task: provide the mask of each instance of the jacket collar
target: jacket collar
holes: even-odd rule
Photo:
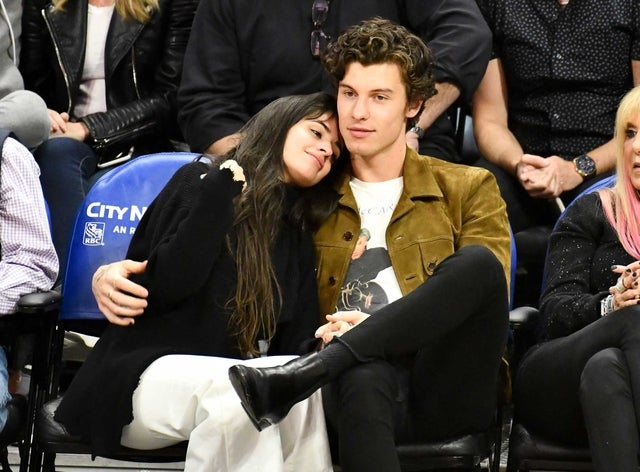
[[[54,41],[72,83],[76,84],[80,77],[83,69],[85,56],[88,4],[87,0],[69,0],[62,15],[53,12],[53,4],[49,4],[45,9],[44,13],[50,26]],[[114,10],[110,25],[105,48],[105,74],[108,78],[113,72],[117,65],[128,52],[143,29],[145,25],[133,20],[124,21]]]
[[[110,51],[105,56],[105,70],[108,76],[114,70],[116,66],[132,48],[137,38],[144,28],[144,24],[132,19],[126,21],[114,12],[111,22],[107,40],[106,51]]]
[[[404,182],[403,194],[407,196],[410,200],[426,198],[430,197],[439,198],[443,197],[442,191],[433,174],[431,158],[420,155],[412,149],[407,147],[403,167],[403,174]],[[349,184],[352,174],[351,165],[347,165],[343,171],[342,175],[337,180],[336,190],[340,196],[339,203],[351,207],[356,208],[355,199],[351,191]]]
[[[43,13],[49,28],[61,65],[68,77],[69,86],[73,89],[78,80],[83,69],[84,53],[86,46],[86,34],[88,2],[73,0],[65,4],[65,9],[63,14],[54,11],[54,6],[50,3],[44,8]]]

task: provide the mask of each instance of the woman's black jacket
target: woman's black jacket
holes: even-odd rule
[[[145,25],[134,20],[123,20],[115,11],[110,24],[105,51],[105,67],[107,111],[88,115],[82,119],[89,128],[93,144],[97,151],[115,146],[127,148],[134,144],[148,152],[156,150],[157,146],[168,138],[181,139],[176,120],[176,92],[180,81],[183,58],[198,0],[159,0],[159,9]],[[71,114],[77,101],[85,54],[88,2],[84,0],[69,0],[62,11],[54,12],[52,4],[47,0],[24,1],[22,41],[20,68],[25,81],[25,88],[40,94],[50,109]]]

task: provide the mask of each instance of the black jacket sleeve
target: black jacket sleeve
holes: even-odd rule
[[[424,39],[431,49],[436,59],[434,75],[438,82],[450,82],[460,87],[462,99],[467,102],[471,101],[473,95],[485,72],[491,52],[491,33],[476,3],[472,0],[406,0],[406,20],[410,28]]]
[[[250,118],[245,97],[245,84],[242,74],[240,54],[248,54],[248,51],[241,51],[237,39],[236,22],[242,20],[235,17],[235,10],[227,0],[219,1],[201,1],[194,19],[190,40],[185,53],[184,72],[178,93],[179,113],[179,123],[186,140],[194,152],[203,152],[214,142],[237,131]]]
[[[214,266],[226,244],[226,239],[234,220],[233,198],[241,192],[242,183],[233,181],[233,173],[227,169],[220,170],[216,167],[210,169],[203,163],[195,163],[183,167],[177,172],[146,211],[131,241],[127,257],[134,260],[148,260],[147,269],[139,281],[149,290],[150,303],[161,304],[175,304],[198,292],[206,283]]]
[[[605,227],[608,223],[604,215],[600,198],[596,192],[580,198],[570,205],[558,222],[550,238],[548,253],[546,259],[546,282],[541,298],[540,306],[542,335],[548,339],[568,335],[582,328],[600,317],[600,301],[608,295],[607,288],[615,283],[616,276],[609,270],[613,263],[625,263],[616,256],[604,261],[596,261],[598,252],[603,244],[603,236]],[[602,271],[608,278],[603,279],[597,271]]]

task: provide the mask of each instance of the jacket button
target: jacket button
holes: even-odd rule
[[[330,286],[334,286],[336,283],[336,278],[334,276],[330,276],[329,279],[329,284]]]
[[[351,241],[353,238],[353,233],[349,231],[348,231],[343,234],[343,239],[346,241]]]

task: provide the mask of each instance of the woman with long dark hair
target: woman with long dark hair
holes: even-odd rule
[[[259,435],[242,412],[227,377],[227,368],[242,359],[253,365],[277,365],[315,347],[314,333],[320,319],[315,278],[312,240],[306,229],[313,223],[303,195],[325,177],[341,152],[334,97],[324,94],[279,98],[253,117],[243,129],[239,144],[225,155],[210,159],[206,156],[180,169],[148,208],[132,240],[127,258],[148,263],[136,281],[148,289],[148,305],[141,317],[108,317],[112,322],[72,382],[55,416],[71,431],[89,439],[96,454],[107,454],[120,444],[139,449],[157,448],[189,440],[185,470],[310,470],[323,471],[331,469],[320,397],[309,400],[274,434]]]

